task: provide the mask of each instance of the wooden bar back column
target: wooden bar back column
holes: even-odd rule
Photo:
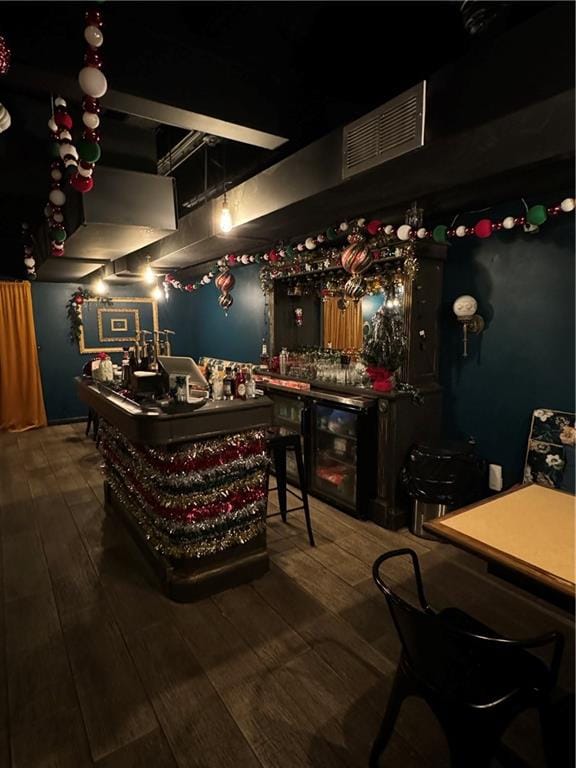
[[[197,410],[174,414],[145,412],[136,404],[89,380],[77,379],[79,397],[100,416],[100,447],[105,463],[105,494],[107,509],[121,516],[138,545],[159,576],[164,591],[172,600],[191,601],[256,578],[269,570],[266,543],[266,519],[268,462],[264,430],[271,422],[272,404],[266,396],[251,400],[209,402]]]

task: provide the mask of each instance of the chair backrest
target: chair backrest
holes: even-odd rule
[[[385,553],[376,560],[373,567],[374,580],[385,596],[402,645],[405,660],[421,683],[437,694],[445,698],[463,700],[472,688],[477,687],[480,670],[485,670],[492,664],[502,665],[506,655],[516,654],[525,647],[535,647],[555,640],[559,646],[557,650],[561,655],[561,640],[556,633],[524,641],[502,638],[470,619],[470,623],[476,631],[468,630],[449,621],[450,610],[444,616],[435,612],[426,601],[418,558],[415,552],[409,549],[400,549]],[[380,576],[380,567],[385,560],[401,556],[409,556],[412,561],[419,607],[411,604],[396,594]],[[554,667],[560,664],[555,652]],[[477,626],[487,630],[483,633],[478,633]],[[501,690],[493,692],[495,696],[505,693]]]

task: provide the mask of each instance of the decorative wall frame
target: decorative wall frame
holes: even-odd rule
[[[143,329],[157,332],[159,330],[157,301],[150,298],[133,298],[115,297],[109,299],[109,303],[104,308],[97,299],[86,299],[78,309],[82,323],[79,336],[79,350],[81,354],[91,354],[101,352],[122,352],[124,344],[135,343],[136,335]],[[96,312],[91,312],[93,304],[96,308]]]
[[[541,485],[575,493],[576,423],[576,417],[574,413],[541,408],[533,411],[525,462],[524,483],[534,482]]]

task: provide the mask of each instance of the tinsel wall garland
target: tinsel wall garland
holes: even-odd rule
[[[152,448],[132,445],[116,428],[102,421],[100,449],[104,458],[106,478],[117,498],[135,519],[154,548],[168,557],[202,557],[224,551],[233,546],[247,542],[265,531],[268,461],[263,430],[254,430],[191,443],[181,448]]]
[[[509,231],[517,228],[533,234],[550,219],[564,213],[572,213],[576,207],[574,197],[569,197],[552,206],[537,204],[526,208],[524,215],[518,216],[509,215],[498,221],[493,221],[487,218],[480,219],[473,226],[440,224],[431,229],[415,224],[389,225],[378,219],[355,218],[327,228],[325,232],[288,245],[282,243],[263,252],[252,254],[227,254],[212,265],[210,269],[200,279],[190,282],[182,281],[172,274],[166,275],[164,283],[166,292],[173,289],[191,293],[203,286],[210,284],[217,274],[226,272],[231,268],[262,262],[264,266],[261,286],[264,291],[269,290],[274,279],[302,273],[324,272],[341,268],[353,274],[359,274],[372,269],[373,264],[395,258],[403,258],[410,254],[409,246],[421,242],[431,241],[440,244],[448,244],[462,238],[473,236],[483,240],[500,231]]]

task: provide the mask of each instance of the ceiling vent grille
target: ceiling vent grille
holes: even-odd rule
[[[419,84],[366,115],[343,128],[343,160],[342,175],[345,179],[424,145],[426,81]]]

